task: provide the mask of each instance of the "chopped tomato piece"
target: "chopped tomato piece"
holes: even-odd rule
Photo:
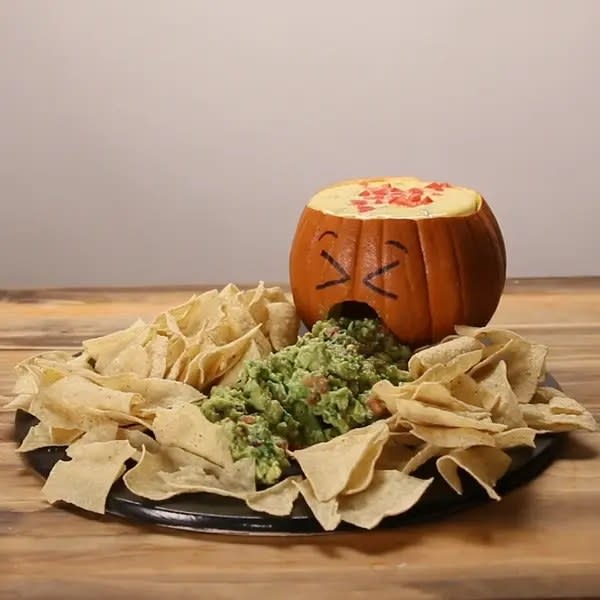
[[[440,192],[453,186],[447,183],[433,182],[429,184],[425,186],[425,188],[434,190]]]
[[[375,396],[371,396],[367,401],[367,405],[375,417],[382,417],[388,412],[386,407],[383,401]]]

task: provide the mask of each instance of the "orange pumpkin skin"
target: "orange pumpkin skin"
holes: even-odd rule
[[[488,204],[482,198],[479,210],[466,216],[448,216],[423,219],[391,218],[362,219],[328,214],[307,206],[300,217],[291,248],[289,265],[291,289],[299,316],[309,329],[317,321],[326,317],[333,307],[347,301],[367,303],[401,341],[413,347],[436,342],[454,332],[454,325],[485,326],[496,310],[504,287],[506,275],[506,252],[501,230]],[[386,265],[397,265],[385,271]],[[337,267],[332,264],[330,257],[336,261]]]

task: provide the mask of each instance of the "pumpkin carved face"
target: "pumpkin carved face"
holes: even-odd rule
[[[477,192],[443,183],[427,182],[412,178],[386,178],[342,182],[318,192],[305,208],[300,218],[290,252],[290,281],[295,303],[300,316],[308,328],[345,302],[367,304],[403,342],[416,346],[437,341],[453,332],[456,324],[483,326],[488,322],[497,307],[505,282],[506,258],[502,234],[489,206]]]

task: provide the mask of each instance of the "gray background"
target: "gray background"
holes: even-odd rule
[[[124,285],[271,280],[286,281],[288,249],[300,209],[316,189],[341,178],[402,173],[477,187],[493,206],[507,239],[510,276],[600,275],[600,188],[598,162],[600,155],[600,2],[593,0],[444,0],[351,2],[347,0],[162,1],[56,1],[0,0],[0,287],[74,285]]]

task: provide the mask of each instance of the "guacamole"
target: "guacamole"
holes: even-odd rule
[[[233,458],[251,457],[255,459],[257,481],[268,485],[276,482],[290,463],[286,452],[331,439],[353,428],[364,426],[386,415],[385,407],[370,395],[371,386],[384,378],[395,384],[409,379],[406,369],[411,350],[397,341],[377,319],[352,319],[341,317],[317,322],[310,332],[299,338],[296,343],[264,358],[247,362],[238,383],[230,387],[216,386],[198,403],[206,417],[213,422],[224,422],[231,427],[233,434],[231,448]]]

